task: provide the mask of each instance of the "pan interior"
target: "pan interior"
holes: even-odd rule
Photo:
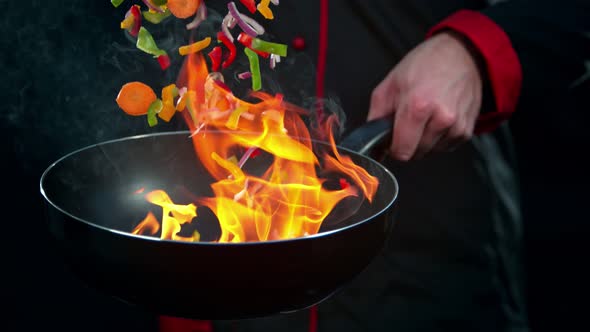
[[[41,179],[41,190],[46,200],[55,207],[79,220],[93,225],[123,232],[130,232],[151,210],[157,218],[161,219],[161,208],[149,203],[138,192],[157,189],[164,189],[176,204],[187,204],[193,202],[196,197],[209,197],[213,195],[210,185],[214,180],[198,160],[188,132],[171,132],[131,137],[105,142],[76,151],[62,158],[48,168]],[[339,203],[323,223],[320,233],[339,229],[369,219],[393,203],[397,195],[398,188],[394,177],[383,166],[371,159],[348,150],[340,152],[348,155],[359,165],[378,178],[380,183],[373,202],[369,203],[365,200],[346,199]],[[215,241],[220,233],[217,219],[211,211],[205,208],[199,208],[197,220],[181,230],[189,235],[195,230],[199,231],[202,241]],[[263,154],[257,158],[249,160],[244,167],[248,173],[260,173],[272,162],[272,156]],[[320,142],[313,142],[316,144],[327,146]]]

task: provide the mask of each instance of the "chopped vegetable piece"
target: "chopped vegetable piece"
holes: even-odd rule
[[[251,23],[252,19],[249,20],[245,19],[247,16],[243,15],[238,11],[236,6],[234,2],[229,2],[227,6],[229,10],[229,12],[237,22],[237,23],[244,32],[251,35],[256,35],[261,34],[258,30],[253,27],[252,27],[250,23]],[[258,25],[260,24],[255,23]]]
[[[207,37],[202,40],[196,42],[189,45],[183,46],[179,48],[179,54],[184,56],[185,55],[198,52],[205,48],[209,46],[211,41],[211,37]]]
[[[212,68],[210,69],[214,72],[218,71],[221,64],[221,60],[222,52],[221,47],[217,46],[216,45],[208,54],[208,55],[211,60]]]
[[[121,21],[120,26],[121,29],[128,30],[132,28],[134,24],[135,20],[133,15],[127,15],[123,21]]]
[[[151,23],[155,24],[159,24],[160,23],[165,19],[171,16],[171,13],[168,9],[163,12],[162,12],[142,11],[143,18]]]
[[[140,82],[134,81],[135,82],[130,82],[123,85],[117,96],[116,101],[119,107],[126,113],[133,116],[138,116],[147,114],[149,107],[153,101],[157,99],[157,97],[152,88],[145,84]]]
[[[267,59],[270,55],[270,53],[265,52],[252,49],[251,45],[252,43],[253,37],[242,32],[238,36],[238,41],[243,45],[251,49],[259,55]]]
[[[280,56],[286,57],[287,53],[287,45],[283,44],[269,42],[262,40],[258,38],[253,38],[251,45],[252,49],[279,55]]]
[[[341,189],[345,189],[349,187],[350,187],[350,185],[346,179],[345,178],[341,178],[340,177],[339,182]]]
[[[235,165],[238,165],[238,160],[236,156],[234,155],[233,155],[226,160],[228,161]]]
[[[151,1],[154,5],[161,6],[166,5],[167,1],[168,0],[151,0]]]
[[[236,76],[240,79],[247,79],[252,77],[252,74],[248,71],[240,73]]]
[[[125,0],[111,0],[112,5],[115,7],[117,7],[121,5],[124,1]]]
[[[148,109],[147,118],[148,123],[150,127],[153,127],[157,125],[158,121],[156,115],[162,110],[163,104],[161,100],[157,99],[151,103]]]
[[[175,17],[183,19],[191,16],[195,14],[202,1],[203,0],[167,0],[167,7]]]
[[[179,98],[176,105],[176,109],[177,111],[182,112],[186,107],[187,94],[185,90],[183,94],[182,89],[179,92]],[[186,88],[182,88],[184,89],[186,90]]]
[[[141,27],[142,19],[140,9],[141,8],[137,5],[133,5],[130,9],[130,13],[134,18],[134,24],[130,31],[129,30],[130,34],[134,37],[137,37]]]
[[[174,103],[174,98],[178,96],[179,92],[175,84],[170,84],[162,89],[161,97],[163,105],[162,110],[158,114],[159,117],[168,123],[174,114],[175,114],[176,110]]]
[[[196,111],[193,103],[195,103],[197,99],[197,96],[196,91],[190,90],[185,93],[185,99],[186,110],[187,108],[192,119],[195,124],[198,122],[196,116]]]
[[[246,107],[241,106],[232,111],[226,122],[226,127],[233,130],[237,129],[238,127],[239,120],[241,116],[247,109]],[[237,158],[236,160],[236,165],[237,163]]]
[[[250,66],[250,71],[252,74],[252,88],[255,92],[256,91],[261,89],[261,84],[260,69],[258,56],[255,52],[248,48],[245,48],[244,51],[249,60]]]
[[[247,8],[250,13],[254,14],[256,11],[256,7],[255,0],[240,0],[241,3]]]
[[[274,16],[272,10],[269,8],[270,0],[261,0],[261,1],[257,6],[258,11],[267,19],[274,19]]]
[[[207,16],[207,8],[204,2],[201,2],[201,4],[198,9],[193,20],[194,21],[192,21],[186,25],[186,29],[189,30],[197,28],[202,22],[206,20]]]
[[[155,56],[166,55],[165,51],[158,48],[151,34],[145,27],[141,27],[139,31],[138,38],[136,43],[136,47],[141,50],[147,53]]]
[[[161,55],[157,57],[157,60],[162,70],[165,70],[170,66],[171,62],[169,57],[166,53],[165,55]]]
[[[222,68],[224,69],[228,67],[232,64],[235,59],[237,54],[236,50],[236,46],[222,33],[221,31],[217,33],[217,39],[223,43],[228,49],[230,53],[227,58],[227,59],[224,60],[222,64]]]
[[[165,11],[157,5],[156,5],[150,0],[142,0],[145,5],[151,10],[155,12],[162,13]]]

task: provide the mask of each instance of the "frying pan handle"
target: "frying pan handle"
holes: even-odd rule
[[[378,154],[382,155],[387,151],[392,139],[393,121],[391,117],[387,117],[370,121],[355,129],[350,133],[340,142],[340,146],[354,151],[367,156]]]

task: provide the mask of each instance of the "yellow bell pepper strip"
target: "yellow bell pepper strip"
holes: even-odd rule
[[[250,13],[254,14],[256,11],[256,7],[255,0],[240,0],[241,3],[247,8]]]
[[[210,45],[211,41],[211,37],[207,37],[205,38],[189,45],[181,46],[179,49],[179,54],[184,56],[189,54],[198,52],[204,49]]]
[[[170,84],[162,89],[162,93],[161,94],[163,106],[161,111],[158,113],[158,117],[167,122],[169,122],[172,117],[176,112],[176,108],[174,104],[174,100],[178,95],[179,91],[175,84]]]
[[[185,104],[193,121],[195,125],[198,123],[196,116],[196,111],[193,104],[197,99],[197,95],[195,91],[190,90],[185,93],[185,100],[186,98]]]
[[[166,10],[162,12],[144,11],[142,13],[144,19],[153,24],[158,24],[162,22],[165,19],[171,16],[171,12],[167,9]]]
[[[245,48],[244,51],[246,55],[248,58],[250,66],[250,71],[252,75],[251,79],[252,85],[252,90],[257,91],[261,89],[261,81],[259,61],[258,55],[252,50],[248,48]]]
[[[124,1],[125,0],[111,0],[112,5],[116,8],[120,6]]]
[[[176,105],[176,110],[180,112],[181,112],[186,108],[186,104],[187,94],[186,87],[182,88],[184,89],[179,90],[179,98]]]
[[[247,109],[246,107],[242,106],[238,107],[231,113],[226,122],[226,128],[234,130],[238,128],[238,126],[239,120],[241,116]],[[237,161],[236,159],[236,163],[237,165]]]
[[[128,30],[132,28],[135,21],[133,15],[129,15],[125,17],[125,18],[120,24],[120,28],[124,30]]]
[[[217,46],[216,45],[208,54],[209,57],[211,61],[211,70],[212,72],[216,72],[218,71],[221,64],[222,58],[222,52],[221,47]]]
[[[152,127],[156,126],[158,122],[156,115],[162,110],[163,104],[161,100],[157,99],[149,106],[147,116],[148,126]]]
[[[251,44],[252,49],[274,54],[285,57],[287,56],[287,45],[283,44],[269,42],[262,40],[258,38],[253,38]]]
[[[274,16],[272,10],[269,8],[270,0],[262,0],[257,6],[258,11],[267,19],[271,19],[270,20],[274,19]]]
[[[228,67],[232,64],[235,59],[237,54],[236,49],[236,47],[228,38],[223,32],[219,31],[217,34],[217,40],[221,42],[227,47],[230,52],[230,53],[227,58],[227,59],[222,62],[222,68],[224,69]]]

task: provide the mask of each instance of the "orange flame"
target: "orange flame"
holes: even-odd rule
[[[317,171],[321,164],[313,150],[310,134],[300,115],[302,111],[293,105],[283,101],[281,95],[272,96],[261,91],[250,94],[260,102],[250,103],[238,98],[226,87],[220,73],[208,73],[206,63],[201,54],[191,54],[188,58],[182,74],[187,84],[186,105],[183,115],[190,130],[195,151],[201,162],[216,181],[211,185],[215,197],[200,198],[197,203],[211,209],[219,220],[221,231],[219,242],[236,242],[259,241],[293,238],[317,233],[323,221],[338,203],[344,198],[363,194],[370,202],[378,187],[378,180],[353,162],[351,158],[339,154],[333,136],[329,132],[329,140],[334,156],[324,154],[323,159],[324,169],[345,175],[356,185],[346,186],[336,190],[329,190],[324,187],[325,180],[318,177]],[[191,221],[196,215],[196,207],[192,204],[185,206],[175,205],[164,191],[153,191],[146,196],[149,201],[163,207],[162,233],[161,238],[177,239],[181,224]],[[237,162],[235,155],[245,150],[246,154],[258,148],[274,157],[272,161],[262,176],[255,176],[244,171],[243,167],[247,157]],[[206,134],[211,129],[216,131],[212,134]]]

